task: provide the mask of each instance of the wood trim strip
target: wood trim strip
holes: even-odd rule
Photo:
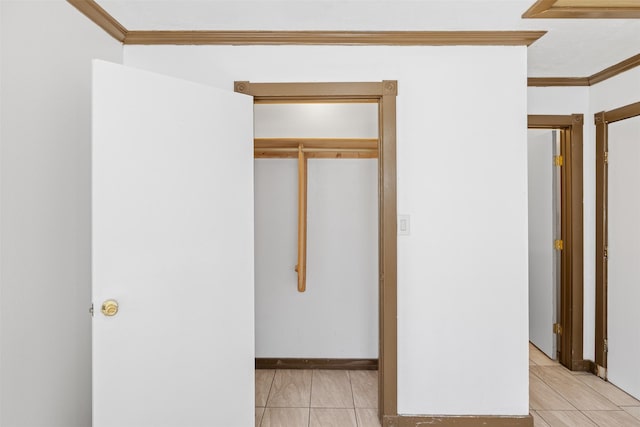
[[[574,319],[572,315],[573,299],[572,284],[572,266],[571,259],[572,245],[571,219],[572,209],[571,202],[572,170],[571,135],[570,128],[565,127],[559,131],[560,141],[560,152],[564,159],[564,163],[560,170],[561,178],[560,182],[561,228],[561,238],[564,243],[564,247],[560,254],[561,261],[560,312],[558,318],[563,331],[556,338],[559,344],[558,349],[559,363],[572,370],[572,345],[574,328],[573,323]]]
[[[161,44],[194,45],[277,45],[288,44],[299,45],[303,44],[312,45],[428,45],[432,46],[453,45],[530,45],[546,34],[546,31],[374,31],[367,32],[347,31],[148,31],[128,30],[93,0],[66,0],[96,24],[117,40],[126,44],[156,45]],[[589,86],[600,82],[640,65],[640,53],[589,77],[532,77],[528,79],[528,86],[537,87],[562,86]],[[555,0],[538,0],[541,5],[531,7],[544,8],[547,2],[555,3]]]
[[[640,66],[640,54],[631,57],[609,67],[589,77],[589,85],[594,85],[638,66]]]
[[[67,0],[68,2],[97,25],[114,38],[120,42],[124,42],[128,34],[128,30],[114,18],[109,13],[93,0]]]
[[[463,45],[501,45],[505,46],[522,45],[529,46],[544,35],[547,31],[206,31],[135,31],[127,32],[124,43],[128,45],[381,45],[404,46],[440,46]]]
[[[604,121],[607,125],[618,121],[627,119],[638,116],[640,115],[640,102],[635,103],[627,105],[610,111],[604,112]]]
[[[554,87],[561,86],[563,87],[588,86],[590,85],[588,77],[530,77],[526,80],[529,87]]]
[[[379,320],[380,324],[379,355],[380,370],[379,381],[379,403],[378,408],[380,419],[385,415],[397,415],[397,319],[398,315],[397,304],[397,191],[396,154],[396,107],[397,81],[383,81],[383,95],[380,100],[379,107],[379,180],[380,215],[379,228],[379,253],[380,277],[379,292],[380,309]]]
[[[578,361],[575,361],[574,370],[573,368],[574,371],[587,372],[591,373],[595,375],[596,373],[595,363],[593,361],[586,359]]]
[[[629,19],[640,18],[640,7],[620,7],[610,6],[606,0],[601,0],[601,4],[597,5],[583,6],[555,6],[558,0],[539,0],[522,15],[522,18],[540,18],[544,19],[555,18],[596,19]]]
[[[569,127],[573,125],[574,120],[573,116],[569,115],[528,115],[528,128],[535,129],[550,129],[565,128]]]
[[[605,118],[605,112],[598,112],[594,117],[596,129],[596,233],[596,245],[595,264],[596,274],[595,319],[595,365],[606,368],[607,364],[605,347],[604,343],[607,337],[607,261],[605,255],[605,250],[607,239],[607,185],[607,166],[605,160],[605,154],[608,150],[607,135],[607,126]]]
[[[522,16],[525,18],[533,18],[552,19],[556,18],[565,19],[635,19],[640,18],[640,8],[635,8],[615,7],[611,8],[601,7],[558,7],[530,16]]]
[[[640,65],[640,54],[638,54],[626,59],[603,70],[588,77],[532,77],[528,78],[528,86],[533,87],[548,87],[565,86],[569,87],[576,86],[591,86],[616,76],[622,73],[630,70]]]
[[[235,92],[242,93],[253,96],[256,102],[261,102],[277,100],[281,102],[284,101],[297,101],[313,99],[334,100],[375,100],[377,103],[384,91],[382,82],[373,82],[351,83],[347,82],[325,83],[254,83],[243,81],[235,81],[234,86]]]
[[[432,426],[449,427],[484,427],[488,426],[495,427],[534,427],[533,417],[529,414],[524,416],[493,416],[489,415],[475,416],[408,416],[384,417],[383,427],[422,427],[426,425]]]
[[[311,358],[307,359],[303,358],[255,358],[255,369],[316,369],[339,370],[378,370],[378,359],[329,359]]]
[[[571,362],[570,368],[576,371],[576,364],[583,360],[584,284],[584,255],[583,240],[584,236],[583,185],[583,128],[584,118],[583,114],[572,114],[572,126],[565,131],[569,134],[567,164],[567,204],[569,211],[567,215],[568,222],[567,231],[567,240],[570,244],[566,255],[570,273],[569,279],[571,296],[569,310],[571,318],[571,331],[569,355]]]
[[[549,10],[556,2],[556,0],[537,0],[522,16],[522,18],[533,18],[539,16],[539,14],[543,13]]]

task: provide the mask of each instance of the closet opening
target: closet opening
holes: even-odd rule
[[[273,423],[283,416],[305,419],[332,416],[345,420],[365,422],[372,417],[381,420],[397,417],[396,283],[395,80],[372,83],[260,83],[236,82],[236,91],[254,96],[255,217],[256,425]],[[286,413],[283,408],[295,408]]]

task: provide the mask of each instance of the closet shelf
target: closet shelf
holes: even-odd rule
[[[254,141],[254,158],[298,158],[299,154],[299,146],[302,145],[302,150],[306,158],[378,158],[378,139],[356,138],[256,138]]]

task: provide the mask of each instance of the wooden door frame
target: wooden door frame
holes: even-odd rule
[[[378,175],[379,213],[379,342],[378,365],[378,413],[380,420],[397,417],[397,247],[396,162],[396,109],[397,81],[386,80],[381,82],[333,83],[253,83],[246,81],[235,81],[234,86],[235,92],[253,96],[255,102],[376,102],[379,107]]]
[[[615,122],[635,117],[640,115],[640,102],[607,111],[602,111],[594,115],[596,130],[596,249],[595,257],[596,277],[595,341],[595,362],[597,375],[606,378],[608,325],[607,313],[608,293],[608,265],[607,258],[608,234],[608,225],[607,221],[608,215],[608,125]]]
[[[559,130],[561,135],[561,153],[563,160],[561,175],[561,230],[564,247],[561,256],[562,279],[561,280],[560,323],[562,330],[559,341],[560,363],[570,369],[576,371],[593,370],[590,362],[583,360],[583,211],[583,114],[573,114],[571,115],[528,115],[528,129],[542,129]]]

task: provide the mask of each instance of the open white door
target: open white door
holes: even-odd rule
[[[607,288],[608,296],[608,328],[607,378],[614,384],[640,400],[640,370],[637,365],[640,358],[640,289],[640,195],[638,191],[640,184],[640,117],[635,117],[609,124],[608,135],[608,274]]]
[[[93,79],[93,299],[95,310],[93,321],[93,427],[151,427],[248,426],[254,424],[253,191],[253,102],[251,97],[96,60]],[[110,318],[101,312],[102,303],[110,298],[118,302],[118,313]]]
[[[559,217],[556,196],[558,184],[553,159],[557,145],[556,130],[537,130],[529,129],[528,134],[528,180],[529,242],[529,338],[532,343],[552,359],[557,359],[557,339],[552,329],[557,317],[557,294],[559,287],[559,256],[554,248],[554,240],[560,236]]]

